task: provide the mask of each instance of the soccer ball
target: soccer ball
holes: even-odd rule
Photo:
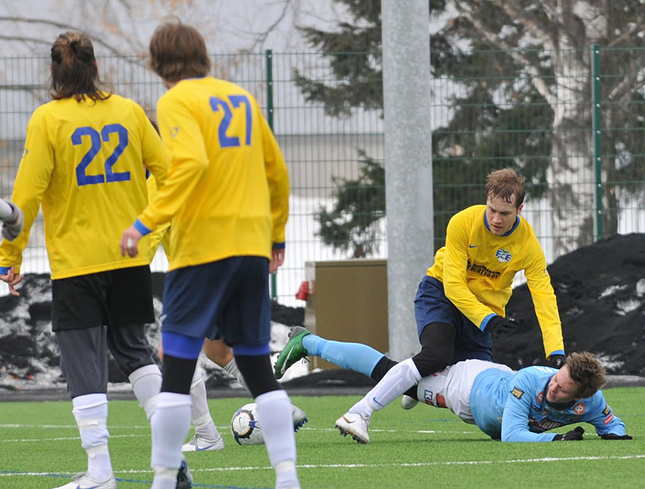
[[[257,407],[255,403],[250,403],[243,406],[236,411],[231,421],[231,427],[232,433],[236,441],[240,445],[256,445],[264,443],[261,427],[258,421],[257,411]],[[308,420],[304,411],[293,405],[292,410],[294,430],[296,433]]]
[[[231,421],[231,429],[236,442],[241,445],[256,445],[264,443],[262,432],[258,420],[257,411],[257,407],[255,403],[250,403],[243,406],[235,412]]]

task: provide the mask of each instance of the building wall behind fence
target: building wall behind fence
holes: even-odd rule
[[[348,259],[348,252],[340,252],[322,244],[316,234],[315,212],[323,206],[331,206],[337,179],[356,179],[360,170],[359,153],[363,152],[374,161],[383,164],[383,122],[380,107],[356,108],[350,117],[336,118],[326,115],[322,105],[306,101],[292,81],[293,70],[297,69],[312,78],[331,85],[335,82],[324,57],[319,53],[264,53],[252,54],[214,54],[214,75],[236,82],[255,95],[272,125],[289,167],[291,182],[290,218],[287,230],[287,248],[285,264],[278,273],[275,292],[279,301],[288,305],[303,305],[293,297],[304,277],[305,261]],[[0,195],[9,199],[22,151],[27,123],[34,108],[49,100],[47,94],[49,63],[48,57],[0,57]],[[478,138],[477,128],[450,128],[455,136],[455,145],[435,149],[435,214],[445,220],[473,200],[473,195],[482,195],[478,202],[483,203],[483,187],[486,174],[476,161],[459,161],[459,138],[469,133]],[[103,79],[111,83],[117,93],[133,98],[154,118],[156,100],[165,91],[158,77],[145,68],[145,60],[139,57],[99,58],[99,70]],[[618,233],[645,232],[644,194],[645,183],[638,171],[632,177],[602,181],[603,191],[617,196]],[[465,65],[463,79],[434,77],[432,81],[433,105],[429,120],[435,132],[445,131],[454,114],[453,101],[465,93],[469,73]],[[544,247],[549,263],[556,257],[553,249],[552,212],[546,197],[534,198],[530,186],[523,214],[533,226]],[[41,216],[33,228],[22,271],[28,273],[49,273]],[[518,118],[508,130],[509,138],[524,137],[532,132],[553,130],[541,121]],[[497,157],[486,153],[483,157],[500,167],[531,161],[524,155]],[[633,138],[643,138],[642,127],[613,127],[605,129],[613,135],[622,130]],[[383,221],[378,238],[379,242],[373,257],[386,258],[385,225]],[[428,243],[428,265],[432,261],[433,249],[444,241],[445,227],[435,228],[435,245]],[[160,250],[152,265],[153,270],[164,271],[168,263]],[[621,160],[613,149],[603,153],[604,163]],[[591,86],[588,93],[582,94],[576,103],[587,104],[592,111]],[[491,64],[499,53],[481,53]],[[571,183],[551,180],[548,185],[552,188]],[[645,55],[640,52],[619,53],[626,58]],[[631,152],[628,158],[642,160],[643,154]],[[530,158],[548,160],[551,154],[541,154]],[[499,93],[499,106],[504,107],[503,93]],[[578,131],[591,131],[592,127],[579,127]],[[601,74],[608,79],[615,75],[609,72]],[[475,110],[486,110],[484,103]],[[584,182],[594,187],[596,181]]]

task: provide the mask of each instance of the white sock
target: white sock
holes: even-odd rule
[[[155,364],[151,364],[139,368],[133,372],[128,377],[133,389],[135,395],[140,404],[143,408],[149,421],[154,410],[154,400],[160,391],[162,380],[162,376],[159,367]]]
[[[190,422],[191,404],[190,395],[167,392],[162,392],[156,397],[155,408],[151,419],[152,437],[152,446],[151,467],[163,474],[165,469],[178,471],[182,460],[182,453],[181,448],[190,428]],[[155,474],[155,481],[158,475]]]
[[[237,366],[235,359],[233,358],[230,362],[223,367],[223,369],[236,378],[243,387],[248,390],[248,387],[242,375]]]
[[[195,428],[195,433],[203,437],[212,439],[216,436],[217,430],[210,414],[208,403],[206,387],[199,367],[196,367],[191,384],[190,391],[190,396],[192,404],[191,417],[191,421]]]
[[[101,393],[80,396],[73,399],[73,413],[79,429],[82,445],[88,456],[88,467],[87,474],[97,481],[104,481],[110,478],[113,474],[108,445],[109,433],[106,426],[108,411],[107,395]]]
[[[276,489],[296,489],[301,487],[297,476],[295,461],[284,461],[277,464],[275,468],[276,476]]]
[[[421,376],[412,359],[410,358],[399,363],[389,370],[381,380],[357,403],[348,411],[351,413],[361,413],[367,416],[371,416],[373,412],[382,409],[420,381]]]
[[[255,398],[258,414],[258,418],[262,431],[269,459],[276,472],[276,488],[283,487],[294,487],[293,483],[298,481],[295,469],[296,453],[296,448],[293,425],[292,406],[286,391],[282,390],[274,390],[261,395]],[[283,485],[289,482],[291,486]]]
[[[150,489],[175,489],[176,485],[177,471],[174,469],[155,469],[153,483]]]

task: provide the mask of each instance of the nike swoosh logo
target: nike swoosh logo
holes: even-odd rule
[[[100,485],[84,488],[83,488],[79,485],[78,484],[76,489],[97,489],[101,486]]]
[[[373,399],[372,400],[378,405],[382,407],[386,407],[384,405],[379,402],[376,398],[377,397],[373,397]]]
[[[286,370],[286,360],[285,361],[280,370],[281,375],[285,375],[284,374]],[[294,347],[293,345],[291,346],[285,357],[285,359],[286,359],[288,358],[290,354]]]
[[[479,245],[470,245],[469,243],[468,248],[475,248],[481,246]]]
[[[197,446],[196,447],[195,451],[204,451],[208,450],[216,445],[214,444],[210,445],[209,445],[203,448],[201,448]]]

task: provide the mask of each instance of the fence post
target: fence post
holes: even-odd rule
[[[594,220],[596,236],[596,240],[603,239],[603,219],[602,196],[603,191],[602,172],[602,119],[601,96],[600,65],[600,46],[594,43],[591,47],[591,84],[592,106],[592,128],[593,150],[593,158],[595,173],[595,205]]]
[[[267,119],[267,122],[272,131],[274,130],[273,111],[274,113],[273,94],[273,58],[271,49],[265,50],[266,74]],[[277,300],[277,271],[271,275],[270,286],[270,294],[272,300]]]

